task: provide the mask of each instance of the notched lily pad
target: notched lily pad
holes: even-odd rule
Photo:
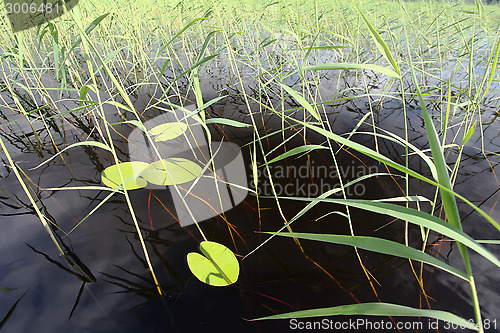
[[[148,169],[141,173],[141,177],[152,184],[161,185],[179,185],[196,179],[202,172],[202,168],[196,163],[184,158],[166,158],[152,163]],[[164,171],[168,169],[168,173]],[[164,169],[163,162],[165,166]]]
[[[154,142],[168,141],[171,140],[181,135],[185,132],[188,127],[187,124],[180,122],[168,122],[154,127],[148,131],[148,135],[155,136]]]
[[[204,254],[202,255],[194,252],[187,254],[187,259],[188,265],[191,271],[200,281],[213,286],[226,286],[235,283],[238,278],[240,269],[238,261],[233,252],[225,246],[216,242],[204,241],[200,245],[200,251]]]
[[[125,183],[125,189],[130,190],[137,189],[145,187],[148,183],[143,179],[138,176],[146,169],[151,166],[148,163],[135,161],[130,162],[125,162],[113,165],[107,168],[102,172],[101,179],[103,183],[107,186],[111,188],[116,188],[121,185],[121,181],[119,171],[120,169]]]

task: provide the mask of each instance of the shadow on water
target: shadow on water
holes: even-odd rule
[[[60,148],[74,142],[100,139],[95,129],[101,120],[86,112],[66,114],[63,122],[48,106],[43,112],[45,124],[30,115],[30,122],[4,109],[1,115],[7,126],[3,125],[1,135],[37,197],[39,204],[71,261],[87,274],[81,276],[66,268],[24,196],[18,182],[5,161],[0,168],[0,202],[2,221],[0,269],[0,288],[18,288],[1,296],[0,314],[7,313],[26,289],[30,289],[12,313],[4,329],[14,332],[159,332],[237,331],[246,332],[288,331],[288,321],[251,322],[246,319],[297,310],[379,300],[418,307],[426,302],[407,260],[360,250],[361,259],[374,278],[367,279],[352,248],[302,241],[301,248],[292,240],[276,238],[242,261],[239,282],[227,288],[210,287],[193,278],[186,264],[186,254],[196,250],[201,238],[195,226],[180,228],[170,194],[167,190],[139,189],[130,192],[136,215],[165,296],[158,295],[142,253],[138,237],[124,198],[116,194],[88,218],[88,213],[103,201],[107,193],[88,190],[45,190],[58,187],[100,185],[100,173],[113,162],[110,154],[93,147],[77,147],[37,170],[29,170],[56,153],[54,144]],[[315,151],[306,156],[283,160],[269,165],[277,195],[312,197],[338,185],[337,172],[347,182],[364,175],[389,172],[383,166],[353,151],[333,146],[339,169],[333,168],[333,159],[329,151]],[[499,221],[498,180],[499,125],[493,107],[482,113],[482,137],[477,130],[464,152],[455,188]],[[284,224],[275,200],[249,195],[238,207],[200,224],[208,239],[225,244],[241,257],[245,255],[268,238],[259,231],[276,231]],[[345,99],[351,92],[324,106],[334,133],[349,133],[369,108],[373,109],[373,122],[378,127],[404,137],[402,104],[392,100],[373,102],[365,98]],[[473,317],[467,287],[446,273],[426,267],[423,275],[425,290],[432,308],[447,309],[466,318]],[[274,115],[259,111],[257,118],[260,136],[279,132],[262,140],[264,150],[274,156],[299,145],[324,143],[322,138],[293,126],[281,133],[282,121]],[[292,224],[293,230],[299,232],[349,234],[349,226],[342,207],[321,203]],[[404,242],[405,222],[352,209],[353,225],[356,235],[369,235]],[[493,266],[471,253],[476,271],[484,317],[493,319],[500,311],[500,291]],[[403,195],[404,179],[394,175],[373,177],[346,191],[349,198],[379,199]],[[251,129],[212,125],[213,139],[230,141],[242,146],[248,179],[252,179],[250,151],[253,134]],[[249,109],[232,86],[231,96],[206,110],[210,117],[223,117],[250,123]],[[428,147],[422,116],[414,100],[407,104],[409,140],[420,149]],[[403,148],[368,134],[355,134],[353,140],[373,148],[403,164]],[[475,239],[487,239],[494,229],[465,206],[460,206],[465,230]],[[460,268],[461,257],[455,247],[432,234],[427,251]],[[152,118],[168,106],[154,103],[155,99],[147,91],[136,95],[135,102],[145,118]],[[121,161],[127,159],[126,138],[132,129],[124,124],[113,126],[115,143]],[[211,78],[203,82],[204,96],[209,99],[222,89],[216,70],[210,67]],[[284,199],[279,205],[284,216],[292,218],[304,205]],[[18,96],[29,111],[40,107],[44,99],[19,92]],[[273,195],[269,175],[260,167],[260,196]],[[410,184],[413,193],[433,199],[433,189],[413,179]],[[127,116],[110,107],[105,110],[110,123],[128,120]],[[410,226],[409,237],[415,247],[420,247],[420,229]],[[430,174],[419,158],[414,156],[409,159],[411,168]],[[256,100],[262,96],[258,89],[249,84],[247,94]],[[370,121],[359,126],[358,132],[374,132]],[[71,101],[61,101],[59,111],[75,108]],[[327,96],[332,96],[336,82],[320,90]],[[5,106],[14,105],[10,95],[2,93]],[[285,109],[300,108],[296,102],[287,99]],[[448,149],[450,161],[457,155],[456,147]],[[299,110],[293,116],[302,120],[303,112]],[[259,104],[251,104],[252,112],[259,110]],[[448,134],[451,138],[456,134],[453,126]],[[487,246],[499,255],[496,246]],[[275,97],[270,102],[279,104],[280,100]],[[349,76],[343,83],[349,87]],[[261,166],[264,157],[257,156]],[[284,138],[291,138],[283,147]]]

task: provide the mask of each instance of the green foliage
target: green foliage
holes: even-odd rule
[[[158,125],[148,131],[149,135],[154,136],[154,141],[157,142],[164,141],[168,141],[173,139],[181,135],[185,132],[188,127],[187,124],[180,122],[168,122],[163,124]]]
[[[323,64],[320,64],[312,66],[308,66],[301,68],[304,70],[346,70],[361,69],[370,70],[381,73],[393,78],[400,78],[400,74],[393,70],[393,69],[373,64],[365,64],[343,63],[327,63]]]
[[[399,67],[396,62],[387,44],[383,39],[379,33],[370,22],[359,8],[354,4],[357,10],[361,16],[364,22],[369,30],[373,40],[379,50],[387,61],[391,64],[394,71],[397,75],[398,78],[401,75]]]
[[[191,271],[200,281],[213,286],[226,286],[235,283],[238,279],[240,269],[238,261],[232,251],[223,245],[215,242],[208,241],[200,242],[200,250],[204,255],[192,252],[187,255],[187,259],[188,265]]]
[[[467,275],[459,270],[423,252],[396,242],[374,237],[321,234],[293,233],[280,233],[275,235],[281,236],[325,242],[352,246],[358,248],[371,251],[400,257],[419,261],[441,269],[450,273],[467,281]]]
[[[327,149],[329,148],[323,146],[317,145],[305,145],[303,146],[297,147],[290,150],[276,157],[269,161],[268,160],[268,164],[270,164],[289,157],[299,154],[306,154],[314,150],[321,149]]]
[[[201,175],[203,169],[196,163],[184,158],[167,158],[152,163],[149,167],[142,172],[140,176],[150,183],[158,185],[170,185],[186,183],[195,179]]]
[[[263,168],[286,158],[302,156],[318,149],[329,150],[333,158],[338,151],[334,143],[354,154],[362,154],[387,167],[387,173],[360,177],[314,198],[273,197],[284,222],[283,228],[270,236],[292,237],[341,244],[418,261],[439,268],[465,280],[471,287],[476,322],[480,323],[479,303],[467,251],[471,249],[498,267],[500,261],[480,243],[498,244],[497,240],[477,241],[462,231],[456,198],[462,200],[500,231],[500,225],[482,210],[454,191],[452,183],[458,172],[460,157],[454,161],[456,166],[450,174],[448,147],[458,147],[460,153],[478,129],[483,130],[483,104],[498,80],[498,63],[500,47],[498,6],[483,6],[480,0],[471,4],[388,1],[360,2],[320,0],[295,4],[299,10],[291,10],[286,2],[183,1],[176,5],[166,2],[156,2],[151,7],[119,0],[114,3],[112,14],[105,2],[82,2],[74,12],[39,29],[36,36],[5,33],[1,55],[5,69],[1,89],[12,96],[15,105],[2,105],[3,109],[21,115],[3,127],[31,128],[18,141],[36,139],[26,147],[39,147],[46,133],[54,134],[47,121],[60,121],[64,126],[76,124],[72,118],[79,111],[78,119],[96,119],[92,132],[101,138],[57,147],[57,139],[50,143],[50,157],[33,169],[37,169],[76,146],[99,148],[113,155],[115,165],[109,167],[100,175],[105,186],[74,186],[50,190],[90,189],[110,192],[77,226],[117,193],[125,195],[150,270],[161,294],[127,191],[144,187],[149,183],[160,185],[180,184],[200,177],[202,168],[193,161],[177,158],[165,158],[152,163],[118,161],[112,134],[123,124],[135,125],[155,142],[174,140],[188,129],[183,122],[162,124],[148,131],[142,123],[143,117],[135,109],[130,97],[143,88],[161,94],[163,103],[195,97],[197,106],[195,111],[184,110],[186,118],[199,119],[202,126],[212,124],[218,129],[249,128],[254,130],[249,153],[256,188],[258,184],[258,158],[264,158]],[[466,269],[465,273],[417,249],[383,239],[364,236],[300,234],[281,232],[319,203],[340,206],[347,210],[331,212],[350,218],[348,207],[388,215],[421,228],[424,241],[431,231],[459,244]],[[376,200],[358,200],[328,199],[351,185],[369,178],[387,176],[415,178],[437,188],[431,214],[381,201],[428,205],[426,199],[406,193],[401,196]],[[405,137],[390,133],[376,126],[377,106],[391,100],[404,105],[419,98],[431,151],[416,147]],[[238,261],[230,250],[218,243],[204,242],[199,246],[203,254],[191,253],[187,258],[190,269],[201,281],[214,285],[226,285],[236,282],[239,272]],[[396,304],[367,303],[303,311],[263,318],[272,319],[332,315],[382,315],[425,316],[458,323],[464,320],[448,312],[407,308]],[[368,99],[370,110],[364,110],[360,121],[348,135],[339,134],[332,119],[322,107]],[[206,103],[202,94],[204,66],[223,67],[230,88]],[[244,122],[228,118],[228,112],[211,119],[204,111],[223,98],[240,97],[248,111]],[[430,176],[381,153],[377,145],[378,140],[395,143],[406,150],[405,160],[414,154],[430,168]],[[265,150],[264,140],[277,134],[287,143],[286,131],[291,128],[304,135],[304,145],[292,148],[277,156]],[[52,100],[51,88],[36,80],[36,76],[53,73],[78,107],[62,109],[58,100]],[[32,192],[24,182],[22,169],[8,157],[9,163],[41,221],[58,246]],[[260,136],[261,120],[266,111],[282,118],[282,129]],[[350,138],[372,120],[372,138],[376,147],[371,149]],[[280,202],[285,199],[305,202],[306,206],[290,220],[281,210]],[[44,96],[44,106],[26,109],[26,99],[34,90]],[[440,139],[433,123],[433,115],[443,104],[446,110]],[[121,117],[120,122],[108,123],[104,108],[114,106]],[[434,217],[439,190],[446,215],[444,219]],[[337,80],[332,96],[324,99],[322,88],[330,80]],[[460,127],[462,140],[449,142],[446,130]],[[39,60],[26,50],[33,39],[37,41]],[[319,145],[307,143],[311,134],[327,140]],[[295,100],[301,107],[287,109],[287,98]],[[296,111],[303,109],[308,120],[298,120]],[[424,98],[439,107],[428,112]],[[349,88],[340,85],[346,77],[354,82]],[[54,110],[51,114],[45,113],[46,104]],[[33,89],[22,81],[38,84]],[[375,92],[370,90],[376,80]]]
[[[121,183],[120,171],[125,182],[125,188],[128,190],[132,190],[142,188],[146,186],[147,182],[143,178],[139,177],[142,172],[150,167],[150,164],[144,162],[133,161],[129,162],[125,162],[115,165],[110,166],[103,171],[101,177],[102,182],[107,186],[114,189],[115,188],[121,187],[122,181]]]
[[[425,317],[438,319],[455,324],[460,327],[460,326],[474,330],[478,330],[477,326],[462,318],[444,311],[418,309],[394,304],[384,303],[363,303],[359,304],[344,305],[335,307],[306,310],[293,312],[265,317],[257,319],[255,320],[272,319],[305,318],[314,317],[321,317],[339,315],[360,315],[383,316]]]
[[[321,117],[317,111],[304,97],[294,90],[286,85],[281,83],[279,83],[281,87],[304,107],[316,120],[321,121]]]

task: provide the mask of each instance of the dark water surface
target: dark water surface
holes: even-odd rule
[[[376,281],[372,280],[378,295],[377,299],[351,247],[301,241],[302,250],[290,239],[276,238],[242,261],[239,282],[226,288],[206,286],[191,275],[186,262],[186,254],[196,250],[201,238],[195,226],[181,228],[175,218],[175,211],[168,191],[141,189],[129,192],[156,272],[166,295],[159,297],[150,274],[124,198],[118,194],[108,201],[66,237],[64,233],[71,230],[106,197],[107,193],[88,190],[55,191],[42,189],[58,187],[99,185],[102,170],[113,163],[110,155],[101,149],[77,147],[37,170],[29,170],[55,153],[50,137],[40,121],[34,124],[43,144],[39,144],[28,123],[22,120],[10,128],[3,126],[1,134],[14,160],[29,178],[28,183],[40,197],[39,206],[44,215],[60,229],[57,234],[71,258],[96,278],[96,282],[85,282],[62,268],[66,266],[32,209],[14,174],[6,165],[0,166],[0,208],[2,231],[0,235],[0,288],[17,288],[9,293],[0,293],[0,316],[6,313],[21,295],[27,291],[3,329],[8,332],[286,332],[290,330],[288,320],[251,322],[247,320],[277,313],[379,300],[414,307],[428,307],[407,260],[359,250],[361,259]],[[499,128],[497,102],[482,112],[482,139],[478,129],[464,150],[455,189],[499,221]],[[220,216],[200,223],[207,238],[224,244],[240,255],[246,255],[268,237],[256,232],[278,230],[284,223],[274,200],[249,195],[242,204]],[[331,177],[333,158],[327,150],[310,153],[310,161],[305,157],[283,160],[273,165],[275,189],[308,188],[311,195],[315,184],[329,190],[339,181]],[[469,287],[458,278],[427,266],[423,273],[425,290],[432,308],[449,311],[466,318],[473,317]],[[500,321],[500,270],[474,253],[471,254],[484,319]],[[345,208],[322,202],[292,225],[293,230],[299,232],[349,234],[349,226],[345,217],[331,212]],[[383,216],[351,209],[354,230],[357,235],[369,235],[404,242],[405,223]],[[92,116],[83,114],[68,117],[64,129],[58,121],[48,122],[52,139],[61,148],[88,137],[97,141]],[[335,133],[349,133],[370,107],[368,100],[362,98],[327,106],[329,121]],[[375,199],[402,196],[403,178],[383,176],[368,179],[347,194],[352,198]],[[388,172],[383,166],[355,152],[340,150],[335,156],[346,182],[368,172]],[[403,111],[400,103],[388,100],[381,104],[374,103],[374,125],[403,137]],[[498,239],[496,230],[467,206],[460,204],[465,231],[476,239]],[[251,174],[248,143],[254,138],[250,129],[216,128],[211,128],[214,138],[228,140],[242,146],[249,179]],[[420,149],[427,149],[427,141],[421,112],[414,101],[407,106],[409,140]],[[427,252],[462,269],[461,257],[455,245],[431,234]],[[247,107],[242,101],[232,97],[208,110],[211,116],[222,116],[250,123]],[[376,144],[372,135],[354,135],[353,140],[382,152],[396,161],[404,164],[404,150],[392,142],[378,139]],[[281,119],[266,114],[257,116],[260,136],[281,129]],[[410,180],[411,194],[434,198],[435,189],[418,181]],[[283,175],[280,171],[309,165],[320,173],[314,177]],[[284,199],[280,204],[284,215],[289,220],[306,204]],[[122,159],[126,158],[126,144],[119,134],[128,135],[132,129],[116,125],[114,135]],[[302,134],[291,130],[284,133],[285,138],[296,135],[287,145],[287,150],[305,143]],[[265,150],[269,151],[283,142],[281,134],[262,140]],[[412,156],[409,166],[427,175],[431,173],[418,156]],[[412,246],[421,247],[420,229],[410,226],[409,235]],[[209,80],[204,85],[206,100],[219,88]],[[109,123],[123,121],[111,106],[106,112]],[[306,132],[307,143],[320,144],[325,139]],[[373,132],[370,117],[357,131]],[[449,162],[456,160],[458,147],[447,149]],[[6,122],[19,117],[4,109],[2,113]],[[327,96],[334,91],[334,83],[321,89]],[[494,253],[500,257],[499,245],[486,245]],[[449,143],[458,130],[457,126],[448,130]],[[335,322],[346,321],[350,317],[331,317]],[[429,203],[421,203],[422,210],[430,211]],[[159,111],[153,108],[145,114],[152,116]],[[263,187],[267,180],[263,174],[259,181]],[[304,196],[306,192],[281,194]],[[283,150],[276,150],[269,157],[277,156]],[[390,319],[370,318],[373,322]],[[145,103],[142,94],[137,103]],[[434,123],[440,124],[437,112]],[[485,154],[480,150],[483,141]]]

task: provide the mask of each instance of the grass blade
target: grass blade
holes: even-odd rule
[[[307,66],[302,68],[304,70],[347,70],[364,69],[379,72],[393,78],[400,78],[400,74],[392,69],[385,67],[373,64],[366,64],[344,63],[326,63],[324,64],[320,64],[311,66]]]
[[[305,153],[308,153],[314,150],[319,149],[327,149],[329,148],[319,145],[306,145],[298,147],[297,147],[290,150],[280,155],[269,161],[268,160],[268,164],[270,164],[294,155]]]
[[[318,241],[351,246],[370,251],[414,260],[422,262],[441,269],[456,276],[468,281],[468,276],[463,272],[441,261],[430,255],[418,250],[396,242],[384,239],[374,237],[322,234],[298,233],[277,233],[265,232],[268,234],[273,234],[280,236]]]
[[[285,115],[281,115],[287,118],[319,133],[328,138],[330,138],[363,154],[387,165],[393,168],[425,182],[438,187],[442,192],[446,192],[459,198],[469,205],[489,222],[498,230],[500,230],[500,225],[490,216],[488,214],[461,195],[443,185],[438,182],[433,181],[410,169],[393,161],[385,156],[373,150],[362,145],[347,139],[330,131],[324,129],[309,123],[301,121]]]
[[[30,170],[34,170],[46,164],[61,154],[65,151],[71,148],[79,146],[92,146],[104,149],[108,151],[112,150],[106,145],[100,142],[94,141],[85,141],[83,142],[78,142],[70,145],[51,157],[35,167],[30,169]]]
[[[252,127],[252,125],[243,123],[241,122],[230,119],[222,118],[213,118],[206,120],[205,124],[211,124],[211,123],[215,124],[219,124],[231,126],[239,128],[250,127]]]
[[[329,199],[325,198],[319,199],[295,197],[277,197],[280,199],[288,199],[302,201],[313,201],[333,203],[361,209],[394,217],[403,221],[407,221],[433,230],[454,240],[461,243],[470,248],[500,268],[500,260],[492,253],[481,245],[471,237],[461,230],[437,217],[427,213],[395,204],[380,202],[376,202],[369,200],[347,199]]]
[[[365,24],[368,28],[377,47],[384,57],[392,66],[395,72],[400,76],[400,70],[388,46],[377,31],[370,22],[354,2],[354,5],[361,16]]]
[[[156,57],[169,45],[179,36],[192,25],[199,21],[205,20],[208,18],[202,17],[200,18],[196,18],[191,21],[185,26],[175,35],[166,43],[161,46],[157,51],[155,59]]]
[[[298,311],[276,315],[255,319],[253,320],[278,319],[301,318],[318,317],[340,315],[362,315],[385,316],[427,317],[445,321],[474,330],[478,330],[476,326],[468,321],[458,316],[445,311],[418,309],[400,305],[387,303],[363,303],[361,304],[355,304],[332,307]]]
[[[284,84],[278,82],[282,88],[286,91],[313,116],[316,120],[321,121],[321,118],[319,114],[307,100],[297,92],[288,86]]]

